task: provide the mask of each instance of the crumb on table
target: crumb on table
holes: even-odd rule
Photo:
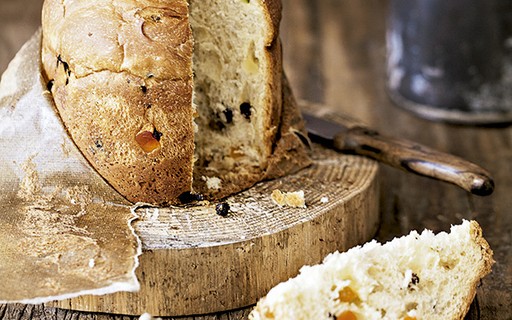
[[[281,190],[275,189],[271,195],[272,201],[276,204],[281,207],[285,206],[297,208],[306,208],[304,193],[304,191],[302,190],[294,192],[282,192]]]
[[[202,179],[202,180],[206,182],[207,188],[211,190],[219,190],[221,187],[221,179],[217,177],[207,177],[203,176]]]

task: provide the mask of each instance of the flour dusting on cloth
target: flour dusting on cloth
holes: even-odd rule
[[[0,284],[0,303],[28,303],[35,304],[74,297],[86,294],[105,294],[120,291],[135,291],[140,288],[135,273],[141,249],[141,245],[130,224],[135,218],[129,203],[113,190],[89,165],[70,139],[54,109],[52,99],[40,74],[40,31],[19,52],[2,77],[0,84],[0,180]]]

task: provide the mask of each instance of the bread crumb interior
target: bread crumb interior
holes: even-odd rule
[[[195,136],[196,148],[196,171],[201,170],[201,176],[221,176],[223,180],[230,180],[230,176],[245,174],[253,168],[265,168],[268,155],[264,141],[264,109],[267,86],[266,72],[267,68],[265,56],[265,14],[259,1],[227,0],[214,0],[208,1],[190,0],[190,19],[195,43],[193,60],[194,80],[194,100],[198,113],[196,120],[198,130]],[[201,183],[205,179],[197,179],[196,183]]]

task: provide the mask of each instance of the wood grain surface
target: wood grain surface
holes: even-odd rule
[[[296,174],[258,184],[248,190],[224,199],[231,206],[230,213],[225,217],[215,214],[215,204],[186,208],[140,208],[137,213],[140,217],[133,225],[142,242],[143,250],[136,273],[141,285],[140,291],[136,293],[123,292],[101,296],[86,296],[55,302],[50,305],[67,309],[133,315],[139,315],[146,312],[159,316],[205,314],[253,305],[275,285],[297,275],[299,269],[304,265],[319,264],[329,252],[348,250],[355,245],[368,241],[374,236],[379,224],[378,197],[378,167],[375,161],[362,157],[340,154],[315,144],[312,165]],[[275,190],[286,192],[303,190],[307,208],[281,208],[273,202],[270,195]],[[320,200],[327,197],[326,204]]]
[[[405,138],[463,157],[488,169],[495,178],[496,188],[494,194],[488,197],[473,196],[451,185],[413,175],[383,166],[381,172],[381,187],[380,208],[382,220],[377,239],[385,241],[414,229],[430,228],[436,231],[447,230],[451,224],[458,224],[464,218],[477,220],[482,226],[484,233],[494,251],[496,263],[491,274],[483,280],[471,309],[466,319],[512,319],[512,196],[512,127],[473,127],[453,126],[422,120],[398,108],[390,102],[385,90],[385,22],[387,1],[377,0],[284,0],[284,18],[282,30],[286,70],[297,97],[326,104],[360,119],[384,134]],[[40,0],[1,0],[0,5],[0,68],[2,72],[19,48],[39,26]],[[71,319],[90,320],[137,319],[132,317],[84,313],[39,306],[12,305],[0,307],[0,319]],[[182,319],[247,319],[248,309],[206,316],[188,317]]]

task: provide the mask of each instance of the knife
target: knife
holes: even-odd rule
[[[330,121],[303,111],[303,115],[308,133],[311,140],[341,152],[365,156],[369,157],[393,167],[424,176],[454,184],[476,195],[483,196],[490,195],[494,189],[494,182],[489,172],[475,164],[463,159],[410,141],[383,136],[377,132],[364,126],[355,124],[349,120],[345,125],[339,121]]]

